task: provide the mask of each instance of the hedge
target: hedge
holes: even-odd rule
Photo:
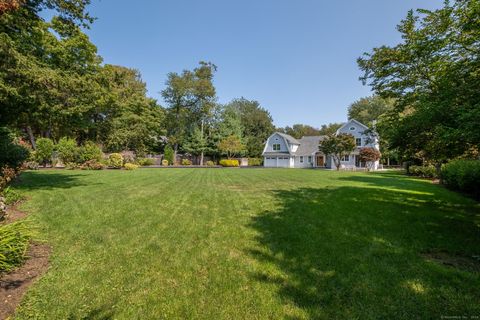
[[[435,167],[431,165],[429,166],[417,166],[411,165],[413,166],[409,166],[408,172],[410,175],[417,176],[425,178],[433,178],[437,177],[437,172]]]
[[[455,160],[446,164],[442,167],[441,174],[442,183],[451,189],[461,191],[473,195],[478,198],[480,198],[480,160]]]
[[[262,166],[263,164],[263,158],[249,158],[248,161],[248,165],[251,166]]]
[[[225,159],[221,159],[223,160],[220,160],[219,164],[224,167],[239,167],[239,161],[237,160]]]

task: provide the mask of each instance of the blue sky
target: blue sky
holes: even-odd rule
[[[372,94],[358,79],[361,74],[356,63],[357,57],[376,46],[396,44],[400,39],[395,27],[410,9],[420,8],[433,9],[441,6],[442,0],[244,0],[173,0],[167,1],[145,0],[93,0],[89,10],[97,19],[87,33],[96,45],[105,63],[116,64],[139,69],[151,95],[163,104],[159,92],[165,87],[166,73],[195,67],[200,60],[211,61],[219,67],[215,79],[219,102],[224,103],[236,97],[258,100],[272,115],[275,125],[282,126],[303,123],[318,127],[324,123],[345,121],[349,104],[361,97]]]

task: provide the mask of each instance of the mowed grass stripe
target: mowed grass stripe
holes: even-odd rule
[[[314,170],[250,169],[141,169],[134,171],[45,171],[24,173],[15,188],[29,197],[23,208],[29,211],[41,234],[53,247],[50,270],[27,294],[17,315],[19,319],[243,319],[420,318],[438,318],[442,315],[479,313],[480,277],[478,273],[460,268],[452,268],[426,259],[422,254],[432,249],[468,256],[478,254],[480,210],[478,203],[431,183],[390,173],[373,174]]]

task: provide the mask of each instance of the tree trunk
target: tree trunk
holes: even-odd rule
[[[33,134],[32,130],[30,126],[27,126],[26,129],[27,132],[33,149],[36,150],[36,143],[35,138]]]
[[[339,171],[341,162],[339,160],[335,159],[334,161],[336,166],[336,170]]]
[[[440,183],[441,181],[441,169],[442,163],[438,162],[440,163],[436,163],[435,165],[437,177],[440,179]]]
[[[177,155],[178,143],[175,143],[174,146],[174,153],[172,163],[172,165],[175,165],[176,163]]]
[[[200,157],[200,166],[203,166],[204,156],[203,146],[204,140],[203,142],[204,132],[204,121],[202,117],[201,124],[201,137],[202,149]]]

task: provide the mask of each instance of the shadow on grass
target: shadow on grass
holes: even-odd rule
[[[89,186],[102,184],[99,182],[94,182],[85,180],[81,181],[85,174],[79,173],[74,173],[70,172],[58,173],[42,171],[26,171],[21,174],[14,184],[15,189],[28,191],[42,189],[42,190],[65,189],[81,186]]]
[[[114,310],[113,306],[103,306],[105,307],[98,308],[91,311],[86,315],[79,317],[71,315],[66,319],[70,320],[107,320],[114,319]]]
[[[276,286],[279,295],[282,299],[299,307],[312,318],[427,318],[456,314],[479,314],[479,305],[473,302],[480,300],[480,275],[447,268],[426,260],[421,256],[422,252],[438,248],[451,252],[462,252],[468,254],[480,254],[480,230],[471,217],[479,214],[478,208],[441,199],[434,186],[423,187],[403,181],[411,190],[400,189],[395,177],[380,177],[366,175],[347,178],[353,181],[370,183],[378,187],[345,187],[317,189],[311,188],[273,191],[278,201],[277,210],[265,212],[252,220],[251,227],[258,231],[257,241],[259,245],[248,252],[264,267],[252,276],[258,281]]]

